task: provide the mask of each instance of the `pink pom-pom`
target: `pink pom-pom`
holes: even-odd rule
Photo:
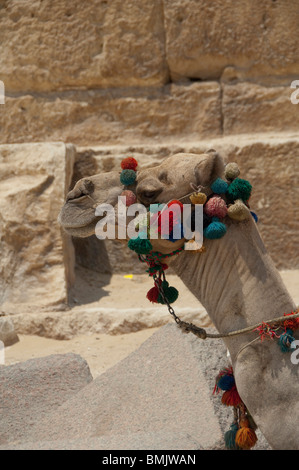
[[[204,210],[206,214],[210,217],[215,217],[224,218],[227,214],[227,206],[225,202],[221,197],[217,196],[214,196],[208,200],[204,207]]]
[[[126,197],[126,206],[129,206],[135,203],[136,203],[137,199],[135,194],[131,191],[129,190],[125,190],[121,193],[121,197],[122,196]]]

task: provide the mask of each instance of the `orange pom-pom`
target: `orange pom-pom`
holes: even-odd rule
[[[124,159],[123,159],[121,163],[121,167],[123,170],[126,169],[130,169],[136,171],[136,169],[138,165],[137,161],[132,157],[128,157]]]
[[[242,427],[237,431],[236,435],[235,442],[237,446],[241,449],[248,450],[252,448],[256,443],[258,439],[254,430],[248,427]]]
[[[238,406],[242,401],[236,388],[236,386],[233,386],[231,389],[224,392],[221,400],[224,405],[229,406]]]

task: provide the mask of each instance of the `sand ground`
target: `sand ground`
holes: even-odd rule
[[[39,357],[57,353],[61,354],[71,352],[81,355],[88,363],[92,374],[94,378],[101,374],[135,350],[159,328],[147,328],[140,331],[124,334],[111,335],[105,334],[78,335],[71,339],[67,340],[59,340],[30,335],[19,335],[19,341],[13,345],[5,348],[5,365],[8,365],[36,357]],[[122,276],[114,277],[112,281],[107,287],[108,296],[103,297],[106,306],[123,308],[127,308],[133,305],[134,297],[129,289],[125,297],[119,294],[122,288],[124,282],[130,282]],[[299,304],[299,270],[292,270],[290,271],[281,271],[282,278],[290,293],[298,306]],[[141,277],[137,278],[139,287],[141,282]],[[193,298],[191,304],[195,305]]]

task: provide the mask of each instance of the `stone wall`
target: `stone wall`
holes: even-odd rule
[[[4,259],[2,304],[18,297],[13,283],[26,272],[31,283],[38,286],[46,266],[50,266],[57,286],[48,300],[57,305],[65,302],[67,286],[73,277],[73,244],[75,248],[77,264],[107,273],[133,271],[140,272],[144,268],[132,262],[132,254],[124,254],[113,242],[97,243],[91,238],[83,247],[79,240],[63,240],[54,220],[54,213],[63,200],[66,191],[81,177],[119,167],[120,160],[129,154],[137,158],[141,167],[150,165],[173,153],[180,151],[201,152],[211,147],[216,148],[227,161],[238,161],[244,177],[248,177],[254,185],[252,203],[260,217],[260,230],[278,268],[294,268],[299,266],[297,239],[299,224],[296,208],[299,202],[298,182],[299,140],[299,105],[291,104],[292,80],[299,79],[299,49],[297,45],[297,28],[299,21],[299,6],[297,0],[282,1],[278,0],[214,0],[94,0],[90,2],[58,0],[0,0],[0,79],[5,83],[5,104],[0,106],[2,195],[1,216]],[[42,195],[41,206],[32,206],[31,201],[37,194]],[[55,198],[55,206],[47,207],[46,197]],[[39,296],[48,301],[42,287]],[[21,184],[13,186],[18,176]],[[12,211],[13,204],[18,205],[18,210]],[[24,244],[29,250],[25,257]],[[54,172],[53,161],[58,162]],[[37,235],[40,243],[34,244]]]

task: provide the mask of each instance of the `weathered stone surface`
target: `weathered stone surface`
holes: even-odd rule
[[[81,356],[70,353],[62,355],[53,355],[42,358],[33,359],[20,363],[0,368],[0,444],[24,439],[29,429],[45,417],[49,412],[54,410],[93,380],[86,362]]]
[[[127,89],[66,92],[58,94],[28,95],[13,97],[7,97],[5,105],[1,107],[0,124],[2,129],[1,142],[60,141],[83,145],[113,144],[132,142],[154,142],[166,138],[193,136],[193,138],[221,135],[220,88],[218,82],[209,82],[184,85],[171,85],[160,88]]]
[[[106,450],[113,449],[163,449],[224,449],[223,435],[229,427],[233,418],[231,409],[222,405],[219,396],[212,396],[216,376],[220,369],[228,365],[225,346],[222,340],[215,339],[212,346],[190,334],[184,334],[173,324],[164,326],[155,333],[137,350],[66,400],[59,407],[53,406],[53,410],[43,414],[33,425],[26,427],[26,434],[21,435],[24,424],[18,429],[14,428],[6,441],[2,443],[1,450],[9,448],[20,449],[73,449],[77,448]],[[257,430],[259,439],[256,449],[269,449],[268,444]],[[26,392],[23,401],[29,400]]]
[[[5,346],[9,346],[15,343],[19,340],[15,330],[13,320],[9,317],[4,316],[0,316],[0,341],[2,341],[4,345]]]
[[[45,0],[41,4],[38,0],[27,3],[16,1],[8,2],[0,9],[1,43],[0,76],[6,86],[6,91],[38,91],[61,90],[76,88],[83,89],[104,87],[143,86],[161,85],[168,80],[168,69],[165,57],[164,30],[161,0],[150,1],[116,0],[111,1],[97,0],[83,4],[80,0],[76,0],[70,3],[64,0],[55,1]]]
[[[297,2],[280,2],[264,0],[255,0],[249,3],[245,0],[235,2],[235,0],[207,2],[203,0],[164,0],[164,7],[167,59],[171,75],[175,79],[183,77],[206,79],[220,78],[228,67],[230,76],[234,73],[236,77],[243,79],[247,77],[273,83],[278,76],[296,75],[298,71],[299,52],[296,38],[296,34],[299,17],[299,11]]]
[[[290,99],[293,91],[290,87],[290,83],[286,86],[267,87],[262,85],[246,82],[244,83],[236,83],[228,85],[224,84],[222,98],[223,124],[223,131],[225,135],[233,134],[271,132],[297,131],[299,127],[299,105],[292,104]]]
[[[60,143],[46,144],[34,144],[8,145],[0,145],[0,177],[1,181],[0,214],[1,253],[0,260],[0,283],[1,297],[0,302],[2,310],[13,314],[17,306],[30,311],[37,305],[44,307],[48,305],[58,305],[67,301],[67,288],[73,277],[73,260],[72,247],[66,234],[61,234],[61,230],[57,222],[57,217],[64,201],[66,192],[69,187],[75,151],[73,146]]]

